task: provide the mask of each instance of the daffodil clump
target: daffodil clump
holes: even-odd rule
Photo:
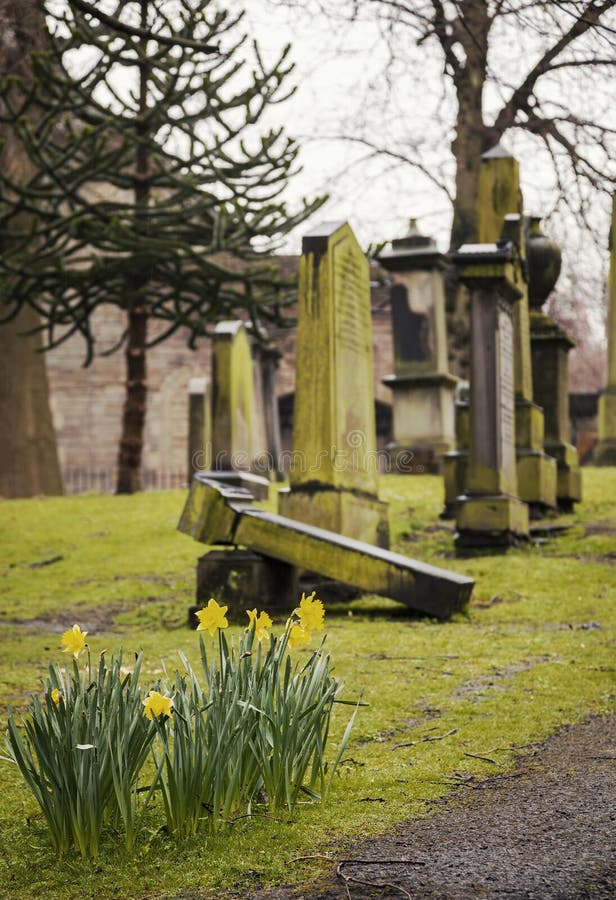
[[[324,758],[332,709],[341,687],[330,671],[330,657],[323,652],[324,638],[303,664],[291,656],[293,649],[308,645],[324,627],[324,607],[314,594],[303,597],[278,637],[272,633],[273,623],[266,611],[247,610],[248,625],[236,643],[225,636],[227,608],[212,600],[198,613],[201,669],[197,674],[181,652],[182,669],[170,680],[164,678],[143,691],[140,686],[142,660],[140,655],[131,671],[122,666],[122,655],[107,662],[104,650],[94,668],[85,632],[77,625],[62,634],[62,650],[74,658],[63,667],[51,664],[43,698],[35,696],[21,727],[10,716],[6,740],[9,761],[15,762],[43,812],[53,845],[60,855],[76,847],[84,857],[96,857],[104,829],[123,834],[127,850],[133,850],[146,813],[150,820],[161,810],[168,831],[179,837],[224,829],[239,816],[251,815],[256,805],[292,810],[301,794],[317,800],[324,797],[349,738],[354,712],[329,770]],[[203,631],[216,639],[213,652],[206,647]]]

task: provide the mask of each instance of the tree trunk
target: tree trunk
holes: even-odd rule
[[[131,494],[141,489],[141,464],[147,397],[146,345],[148,316],[146,307],[133,305],[128,311],[128,336],[125,356],[126,362],[126,396],[123,410],[122,425],[118,464],[118,475],[116,493],[121,494]]]
[[[148,274],[143,262],[135,261],[135,276],[127,286],[128,308],[128,331],[126,355],[126,397],[123,410],[122,429],[118,460],[118,474],[116,494],[130,494],[141,490],[141,466],[147,397],[146,364],[146,354],[148,310],[141,298],[141,293],[148,282]],[[135,207],[135,228],[137,232],[147,230],[147,211],[150,195],[150,187],[147,181],[149,158],[147,146],[148,82],[150,68],[147,62],[147,39],[141,37],[139,63],[139,112],[135,121],[135,129],[139,139],[136,146],[134,191]],[[143,31],[147,31],[149,0],[140,0],[140,26]]]
[[[486,4],[469,4],[464,5],[463,20],[465,25],[459,30],[460,42],[464,49],[465,60],[453,74],[458,106],[455,137],[452,143],[452,152],[456,161],[456,193],[450,243],[450,248],[456,251],[462,244],[477,241],[477,203],[481,157],[495,141],[491,129],[483,123],[483,91],[485,83],[490,22]],[[449,362],[452,373],[466,380],[469,376],[469,322],[468,291],[459,285],[456,276],[447,279],[446,298]]]
[[[13,321],[0,326],[0,474],[0,495],[7,497],[26,497],[41,494],[62,494],[62,483],[50,405],[45,356],[35,351],[41,348],[41,336],[24,337],[22,333],[38,326],[40,320],[33,309],[24,309]],[[37,3],[32,0],[0,0],[0,75],[23,74],[23,62],[27,53],[41,45],[44,21]],[[3,148],[0,163],[14,173],[25,172],[27,164],[11,139],[10,131],[0,135],[6,142]]]
[[[0,327],[0,417],[2,437],[0,441],[0,495],[11,498],[34,496],[38,494],[62,495],[62,483],[49,401],[47,376],[44,356],[36,352],[41,346],[40,336],[23,337],[21,333],[38,325],[38,317],[32,309],[24,309],[16,319]]]

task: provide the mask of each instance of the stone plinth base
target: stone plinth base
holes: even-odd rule
[[[528,506],[516,498],[505,495],[481,496],[464,495],[458,499],[456,522],[457,532],[455,542],[457,547],[491,547],[508,546],[527,540],[529,532],[529,515]]]
[[[529,505],[532,517],[537,517],[556,507],[557,479],[556,469],[550,456],[544,452],[544,432],[545,426],[543,409],[539,406],[527,400],[517,398],[515,408],[516,450],[518,493],[521,500]]]
[[[443,469],[443,459],[446,453],[451,450],[451,444],[447,443],[428,445],[401,446],[393,443],[386,447],[387,473],[404,474],[441,474]]]
[[[458,500],[464,493],[469,456],[468,451],[464,450],[456,450],[447,453],[443,459],[443,471],[445,494],[445,506],[441,518],[455,518]]]
[[[612,440],[599,440],[595,446],[593,453],[593,463],[597,466],[616,466],[616,438]]]
[[[199,623],[195,613],[206,605],[211,596],[220,604],[228,606],[228,616],[246,625],[246,610],[256,606],[269,612],[281,611],[288,614],[297,602],[298,585],[296,567],[249,550],[225,549],[215,549],[198,558],[197,575],[196,605],[189,608],[188,625],[195,629]]]
[[[581,473],[577,450],[570,444],[562,442],[546,444],[546,450],[557,462],[557,502],[559,510],[563,512],[568,512],[572,511],[574,503],[582,501],[582,494]]]
[[[543,448],[545,427],[543,409],[533,402],[516,398],[515,409],[516,443],[516,450],[533,450],[541,452]]]
[[[440,472],[440,457],[455,446],[454,396],[458,379],[446,373],[426,373],[411,375],[391,375],[383,378],[383,383],[393,391],[393,432],[394,442],[387,452],[391,457],[391,471],[402,473]],[[411,462],[412,467],[408,468],[408,453],[414,453]]]
[[[521,500],[529,505],[531,516],[536,517],[544,514],[547,510],[556,508],[557,502],[557,466],[553,456],[540,451],[530,450],[518,450],[516,454],[518,487],[518,492]]]
[[[386,549],[389,547],[388,505],[375,496],[347,490],[340,490],[315,484],[279,491],[279,515]]]

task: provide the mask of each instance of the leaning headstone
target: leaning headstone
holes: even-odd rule
[[[261,581],[271,585],[269,594],[259,593],[256,577],[245,581],[245,594],[240,598],[245,608],[258,604],[266,609],[272,602],[279,606],[281,593],[280,585],[290,585],[289,567],[311,570],[327,578],[397,600],[412,609],[439,618],[445,618],[462,609],[469,601],[474,583],[470,578],[315,527],[252,507],[252,496],[245,490],[225,487],[209,480],[201,472],[193,480],[188,498],[178,526],[179,530],[206,544],[233,547],[242,546],[262,556]],[[229,548],[226,567],[229,572],[238,551]],[[213,570],[219,565],[219,553],[211,565]],[[277,582],[277,566],[283,567],[280,573],[281,582]]]
[[[279,493],[279,509],[283,516],[383,547],[388,545],[387,505],[377,499],[378,488],[369,274],[369,264],[349,225],[345,223],[326,223],[304,237],[300,264],[293,443],[293,450],[289,475],[290,489]]]
[[[522,267],[514,242],[504,241],[497,244],[465,245],[453,257],[459,267],[461,280],[470,290],[471,304],[470,450],[465,492],[458,500],[456,512],[456,544],[460,547],[506,546],[528,536],[528,506],[519,499],[515,450],[514,363],[514,308],[523,295]]]
[[[385,377],[382,382],[393,391],[393,442],[387,449],[390,470],[408,473],[439,472],[443,455],[455,446],[454,397],[457,379],[448,372],[445,315],[444,273],[446,258],[438,250],[434,241],[419,232],[413,218],[407,237],[391,241],[391,248],[380,254],[378,261],[391,275],[390,299],[394,356],[394,374]]]
[[[514,308],[515,411],[516,451],[519,497],[529,505],[534,516],[556,506],[556,466],[552,457],[544,452],[544,420],[542,408],[533,401],[533,384],[530,343],[529,313],[527,280],[524,276],[520,285],[523,295]],[[517,160],[499,145],[481,156],[478,214],[478,243],[496,242],[501,235],[503,219],[507,217],[509,236],[517,244],[522,260],[526,259],[522,196],[520,188],[519,167]]]
[[[613,198],[611,227],[610,234],[610,264],[608,282],[608,323],[607,330],[608,364],[607,386],[599,398],[598,440],[594,453],[594,461],[597,466],[616,465],[616,193]]]
[[[581,500],[581,475],[577,450],[570,442],[571,427],[569,409],[568,353],[575,344],[561,326],[549,316],[542,312],[542,307],[554,287],[560,272],[561,257],[560,248],[540,231],[540,217],[532,217],[529,222],[527,238],[527,256],[529,268],[529,292],[532,363],[534,372],[541,373],[541,377],[535,379],[535,399],[543,407],[545,424],[545,451],[557,460],[557,507],[564,512],[571,512],[574,503]]]
[[[188,480],[189,484],[196,471],[207,470],[211,468],[211,405],[208,378],[199,377],[190,379],[188,392],[189,396],[188,456]]]

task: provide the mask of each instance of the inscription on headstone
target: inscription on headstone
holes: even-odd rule
[[[500,301],[498,312],[499,356],[500,416],[500,433],[501,463],[506,482],[514,487],[516,483],[515,432],[515,416],[514,393],[515,388],[514,373],[514,340],[512,316],[510,304],[506,308]]]

